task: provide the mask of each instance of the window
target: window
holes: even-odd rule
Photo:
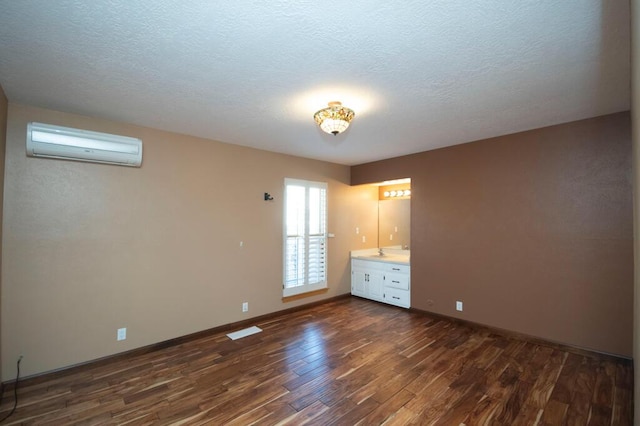
[[[327,209],[327,183],[290,179],[286,178],[285,182],[284,249],[284,276],[283,293],[284,297],[322,289],[327,287],[326,273],[327,259],[326,233],[327,223],[326,217]]]

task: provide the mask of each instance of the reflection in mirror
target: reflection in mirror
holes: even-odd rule
[[[410,249],[410,199],[388,199],[379,201],[378,206],[379,219],[378,228],[379,248]]]
[[[379,217],[378,230],[378,244],[380,248],[410,249],[410,199],[387,199],[378,201],[378,213]]]
[[[410,215],[411,193],[411,178],[403,178],[383,182],[371,185],[378,187],[378,248],[410,250]]]

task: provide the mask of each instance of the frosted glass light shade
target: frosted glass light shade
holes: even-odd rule
[[[351,121],[355,115],[354,111],[348,108],[342,106],[341,102],[330,102],[328,107],[317,111],[314,115],[314,119],[323,131],[335,135],[341,133],[347,129]]]

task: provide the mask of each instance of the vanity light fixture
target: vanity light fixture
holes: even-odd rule
[[[411,190],[409,189],[405,189],[407,190],[397,190],[385,191],[383,194],[385,198],[409,197],[411,194]]]
[[[314,120],[324,132],[336,135],[346,130],[355,115],[354,111],[346,107],[343,107],[341,102],[334,101],[328,103],[328,107],[317,111],[314,115]]]

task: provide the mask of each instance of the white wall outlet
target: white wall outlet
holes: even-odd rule
[[[459,311],[463,311],[463,302],[461,301],[456,301],[456,310]]]
[[[366,243],[366,236],[363,235],[362,238],[362,242],[365,243]]]
[[[356,226],[355,230],[356,234],[359,234],[360,231],[358,226],[357,228]]]
[[[126,338],[126,328],[119,328],[117,331],[117,341],[125,340]]]
[[[242,248],[244,244],[244,242],[242,241],[239,242],[239,247]]]
[[[242,305],[242,312],[248,312],[249,308],[248,306],[248,302],[243,302]]]

